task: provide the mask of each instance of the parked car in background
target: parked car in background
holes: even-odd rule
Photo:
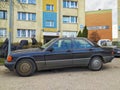
[[[113,48],[115,58],[116,56],[120,56],[120,41],[112,41],[108,39],[102,39],[100,40],[99,40],[97,44],[102,47],[109,47]]]
[[[109,39],[101,39],[96,43],[100,46],[111,46],[112,45],[112,41]]]
[[[120,41],[113,41],[112,44],[114,47],[114,56],[120,57]]]
[[[0,57],[2,57],[6,58],[8,54],[8,38],[6,38],[6,39],[3,43],[2,45],[1,43],[0,50]],[[25,45],[27,47],[28,46],[29,48],[29,44],[28,40],[21,40],[20,43],[16,44],[18,45],[12,44],[11,45],[11,51],[17,50],[24,49]],[[34,47],[39,46],[36,44],[38,44],[37,40],[33,37],[32,39],[31,37],[32,43],[32,47]]]
[[[113,56],[113,49],[111,48],[103,48],[85,38],[56,38],[54,39],[53,39],[44,45],[39,48],[29,49],[20,50],[14,51],[8,56],[6,62],[5,60],[5,65],[8,69],[12,71],[16,71],[17,74],[21,76],[28,76],[32,75],[37,69],[37,71],[42,70],[60,68],[82,66],[89,66],[87,67],[91,70],[97,71],[102,69],[104,63],[106,63],[111,62],[114,57]]]

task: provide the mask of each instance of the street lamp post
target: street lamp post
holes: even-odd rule
[[[12,35],[13,23],[13,1],[11,0],[9,0],[9,27],[8,40],[8,55],[10,55],[11,51],[11,39]]]

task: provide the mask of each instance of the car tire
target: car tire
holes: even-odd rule
[[[103,65],[103,63],[100,57],[95,57],[93,58],[92,58],[88,66],[89,69],[94,71],[98,71],[101,70],[101,69]]]
[[[36,72],[36,67],[34,62],[30,59],[23,59],[19,61],[18,62],[16,65],[16,73],[21,76],[25,77],[28,76],[32,76],[30,75],[34,74],[35,70]]]

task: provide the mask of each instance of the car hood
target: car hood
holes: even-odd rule
[[[12,51],[12,54],[20,54],[31,53],[43,51],[39,48],[31,48],[29,49],[24,49]]]

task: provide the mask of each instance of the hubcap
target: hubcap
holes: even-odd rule
[[[24,64],[21,64],[20,69],[20,71],[24,73],[29,72],[31,68],[30,64],[26,63],[22,63]]]
[[[98,60],[94,60],[92,64],[93,68],[98,69],[101,67],[101,62]]]

